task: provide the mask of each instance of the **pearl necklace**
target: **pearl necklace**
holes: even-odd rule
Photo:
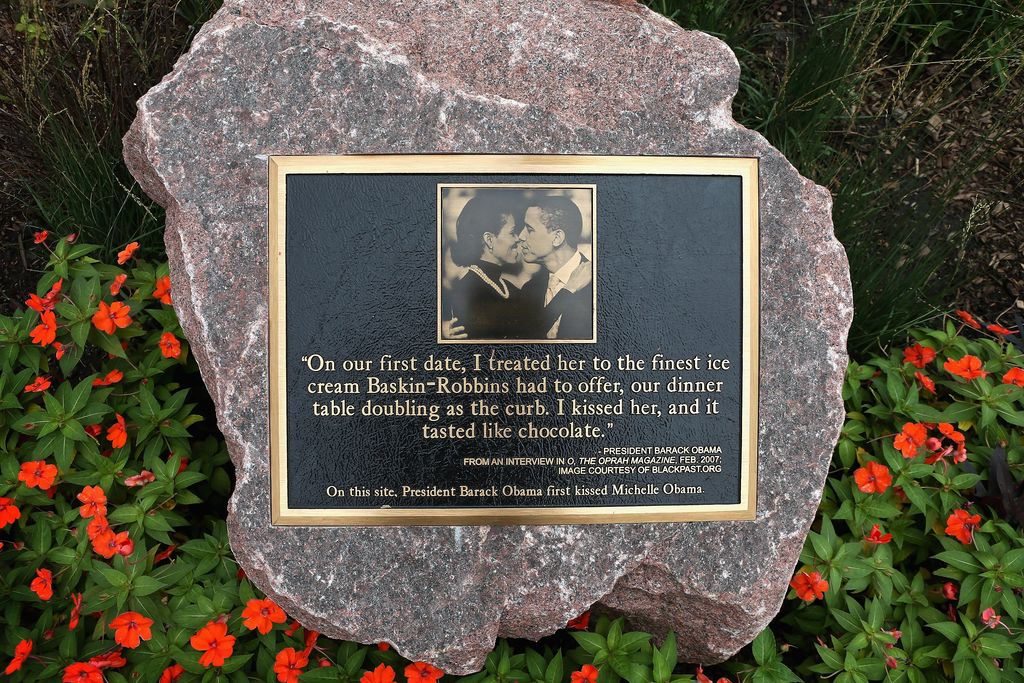
[[[509,299],[509,292],[507,283],[503,280],[499,278],[500,286],[486,275],[476,264],[469,266],[468,270],[474,273],[482,279],[487,284],[491,287],[504,299]]]

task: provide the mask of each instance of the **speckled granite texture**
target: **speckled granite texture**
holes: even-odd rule
[[[178,313],[214,400],[238,475],[228,519],[232,548],[251,579],[305,625],[335,637],[367,642],[388,641],[409,658],[429,661],[455,674],[478,670],[497,636],[536,638],[551,633],[596,602],[627,615],[637,628],[681,633],[680,654],[684,660],[707,663],[722,660],[751,640],[777,613],[821,493],[829,458],[843,418],[840,390],[846,361],[845,340],[852,313],[847,260],[831,229],[829,193],[798,174],[761,136],[734,123],[729,112],[740,69],[725,44],[700,32],[688,32],[633,2],[428,0],[423,2],[228,0],[167,77],[139,101],[139,115],[125,139],[127,163],[146,191],[167,208],[166,240]],[[269,524],[268,396],[267,165],[264,154],[475,152],[721,155],[758,156],[761,160],[761,343],[759,506],[757,522],[524,527],[398,528],[275,528]]]

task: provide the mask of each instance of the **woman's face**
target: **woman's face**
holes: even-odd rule
[[[512,265],[521,261],[521,255],[517,246],[516,225],[514,216],[506,214],[503,218],[502,226],[491,243],[491,252],[502,265]]]

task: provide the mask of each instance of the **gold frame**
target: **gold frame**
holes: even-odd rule
[[[426,154],[416,155],[268,156],[269,196],[269,286],[271,524],[289,526],[565,524],[752,520],[756,518],[757,480],[759,347],[759,193],[758,158],[714,157],[522,155]],[[742,293],[742,355],[745,372],[741,395],[741,440],[740,503],[725,505],[667,505],[564,508],[456,508],[290,509],[287,504],[286,417],[285,251],[286,179],[289,174],[339,174],[343,173],[418,174],[489,174],[724,175],[742,178]]]
[[[436,344],[593,344],[597,342],[597,271],[598,267],[597,248],[597,184],[539,184],[437,183],[437,323]],[[585,189],[591,192],[591,228],[593,287],[591,326],[592,335],[590,339],[443,339],[441,335],[442,316],[441,301],[442,279],[441,275],[442,249],[442,203],[443,191],[450,188],[557,189]]]

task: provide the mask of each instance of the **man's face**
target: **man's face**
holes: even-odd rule
[[[520,248],[523,260],[530,263],[542,262],[555,248],[560,235],[560,231],[549,232],[543,220],[540,208],[536,207],[529,207],[526,212],[524,218],[524,226],[518,235]]]
[[[496,235],[492,244],[493,252],[494,256],[503,264],[510,265],[517,263],[520,259],[521,255],[517,246],[516,224],[515,219],[512,215],[506,214],[502,216],[503,221],[500,229]]]

